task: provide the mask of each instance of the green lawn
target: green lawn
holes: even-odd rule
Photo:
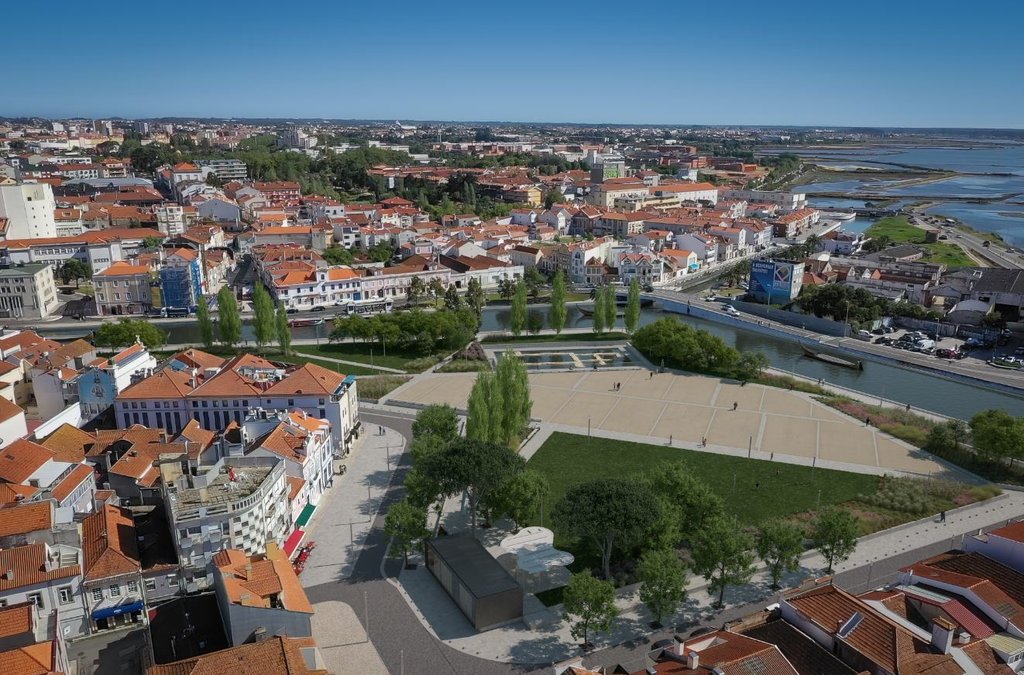
[[[412,355],[389,349],[385,357],[379,344],[356,342],[330,343],[325,342],[319,345],[297,345],[292,348],[296,351],[306,354],[315,355],[398,369],[404,369],[406,364],[410,361],[419,358],[419,355]]]
[[[915,244],[926,250],[928,254],[920,261],[947,265],[951,267],[966,266],[971,266],[976,263],[957,245],[945,242],[925,243],[925,230],[912,225],[904,216],[883,218],[867,229],[866,234],[872,238],[887,237],[895,244]]]
[[[597,478],[624,477],[641,472],[667,460],[683,459],[692,471],[725,499],[727,506],[743,523],[753,525],[771,517],[795,514],[815,509],[820,493],[821,505],[852,501],[859,494],[871,494],[876,490],[878,478],[873,476],[730,456],[555,432],[528,462],[528,467],[545,474],[551,486],[550,506],[554,504],[575,484]]]

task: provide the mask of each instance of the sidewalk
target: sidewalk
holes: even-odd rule
[[[524,621],[478,634],[425,568],[421,565],[415,570],[403,570],[396,585],[421,621],[436,637],[452,647],[481,658],[514,663],[550,663],[579,654],[578,641],[571,639],[567,623],[561,619],[561,606],[545,607],[532,596],[526,596]],[[947,512],[947,521],[941,524],[934,516],[861,538],[851,558],[835,567],[834,574],[867,567],[870,585],[872,566],[879,561],[929,545],[948,543],[950,548],[959,547],[964,536],[1024,515],[1024,492],[1010,491],[996,499]],[[723,612],[762,601],[765,605],[775,601],[779,592],[770,589],[770,580],[762,565],[750,582],[742,586],[727,588],[724,609],[712,608],[717,598],[710,593],[704,578],[690,576],[687,596],[679,613],[661,620],[664,625],[711,623]],[[639,601],[634,586],[619,590],[617,604],[620,614],[609,633],[592,636],[591,641],[601,649],[652,634],[649,624],[654,619]],[[824,574],[825,562],[817,552],[809,551],[801,559],[801,569],[783,579],[783,587],[794,587],[807,580]],[[494,528],[484,535],[488,543],[499,540],[504,533]],[[893,574],[879,575],[876,585],[891,582]]]
[[[367,425],[364,433],[356,443],[353,452],[346,458],[334,461],[336,466],[342,463],[347,466],[346,474],[336,477],[334,485],[321,500],[307,530],[307,540],[318,541],[300,577],[304,588],[349,578],[390,482],[394,467],[404,447],[404,437],[394,430],[386,429],[383,436],[377,434],[377,425]]]

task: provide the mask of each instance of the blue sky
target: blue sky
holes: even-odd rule
[[[680,0],[641,2],[359,2],[354,0],[278,1],[181,0],[171,4],[112,1],[97,4],[59,0],[42,10],[38,4],[12,0],[1,9],[7,65],[0,71],[0,115],[123,117],[184,116],[553,121],[625,123],[1024,127],[1024,5],[1006,0],[973,3],[911,0],[841,2]]]

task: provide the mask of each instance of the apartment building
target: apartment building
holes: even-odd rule
[[[199,255],[196,251],[186,248],[180,248],[168,254],[162,262],[159,272],[160,288],[163,307],[193,309],[198,303],[198,299],[203,293],[203,266]]]
[[[806,207],[806,193],[797,193],[740,189],[728,189],[723,191],[722,198],[730,200],[741,200],[750,203],[765,203],[777,205],[782,210],[786,212],[792,212]]]
[[[15,265],[22,263],[44,263],[56,268],[64,264],[67,260],[76,259],[89,265],[95,274],[103,271],[114,262],[135,258],[143,249],[143,242],[151,236],[163,240],[163,234],[156,230],[145,228],[110,228],[93,231],[85,231],[73,237],[61,237],[16,239],[8,238],[0,243],[0,262]]]
[[[249,412],[242,425],[241,434],[242,445],[246,456],[276,458],[284,461],[287,475],[302,481],[301,492],[305,498],[292,505],[293,510],[302,508],[307,504],[317,505],[329,486],[333,483],[332,461],[333,457],[330,425],[326,420],[313,417],[304,412],[269,411],[257,408]]]
[[[49,317],[59,305],[52,267],[41,263],[31,263],[16,265],[0,265],[0,318],[31,319],[39,319]]]
[[[223,182],[238,181],[244,181],[248,178],[247,166],[244,161],[237,159],[212,159],[210,160],[199,160],[198,164],[200,168],[205,173],[211,173]]]
[[[0,566],[5,572],[0,578],[0,605],[7,606],[29,603],[34,605],[39,616],[56,611],[59,634],[68,639],[88,634],[88,619],[82,593],[82,549],[66,544],[33,543],[0,550]]]
[[[169,202],[153,206],[153,213],[156,219],[157,229],[164,235],[169,237],[181,234],[195,223],[198,217],[197,209],[192,206],[185,206]]]
[[[153,307],[151,287],[155,278],[150,268],[121,260],[113,263],[101,272],[93,275],[93,283],[95,290],[95,301],[100,316],[118,316],[147,314]]]
[[[125,509],[105,504],[82,522],[83,576],[83,594],[88,613],[90,632],[95,633],[131,625],[148,623],[143,587],[142,570],[136,538],[136,530],[131,512]]]
[[[13,672],[13,667],[17,664],[25,664],[27,669],[23,672],[64,674],[72,672],[67,653],[66,641],[58,624],[56,611],[41,611],[34,603],[24,602],[0,607],[0,625],[6,627],[0,640],[0,663],[8,664],[8,672]]]
[[[217,599],[229,644],[235,646],[251,642],[259,634],[307,637],[312,635],[311,623],[313,609],[285,553],[272,542],[263,554],[249,555],[238,549],[228,548],[217,554],[213,561]]]
[[[112,406],[118,393],[127,388],[136,376],[141,376],[156,369],[157,362],[140,341],[136,343],[100,363],[88,365],[80,372],[75,381],[83,420],[90,420],[101,414]]]
[[[56,237],[57,233],[54,215],[56,204],[51,186],[46,183],[23,183],[10,185],[0,185],[0,225],[3,225],[2,234],[4,239],[11,240]]]
[[[117,395],[115,409],[118,428],[125,429],[137,424],[178,434],[193,418],[207,431],[220,431],[231,423],[241,424],[253,408],[291,412],[299,409],[314,418],[326,420],[330,424],[333,443],[339,449],[347,447],[359,423],[356,379],[313,364],[281,368],[255,355],[244,354],[225,361],[194,349],[188,351],[199,355],[205,366],[195,367],[173,358],[163,369],[129,387]]]
[[[160,465],[164,498],[168,508],[174,540],[186,592],[197,592],[213,587],[212,564],[216,555],[225,548],[238,549],[249,555],[263,553],[271,545],[282,546],[291,527],[288,491],[284,462],[276,458],[254,457],[219,458],[212,466],[201,466],[182,474],[179,463],[169,463]]]

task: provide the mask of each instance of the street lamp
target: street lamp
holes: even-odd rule
[[[846,317],[844,327],[844,337],[849,337],[849,318],[850,306],[851,304],[849,299],[845,299],[846,307]]]

